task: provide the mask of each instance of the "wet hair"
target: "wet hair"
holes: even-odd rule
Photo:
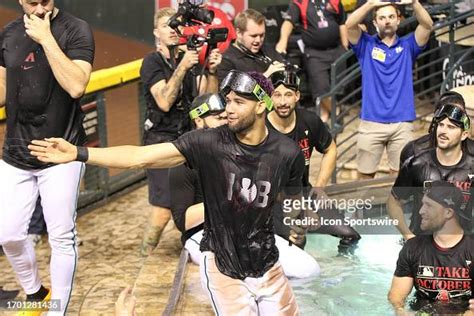
[[[270,80],[263,75],[262,73],[254,71],[250,71],[252,72],[247,72],[248,75],[253,78],[268,95],[270,97],[273,92],[273,86]]]
[[[442,106],[446,104],[450,104],[455,105],[461,108],[465,111],[465,101],[463,97],[460,93],[453,91],[448,91],[444,93],[439,97],[439,100],[436,105],[436,109],[438,109]]]
[[[257,25],[260,25],[265,22],[265,16],[261,13],[258,11],[254,9],[246,9],[240,13],[235,17],[234,24],[235,28],[241,32],[243,32],[247,31],[247,23],[249,19],[254,21]]]
[[[401,16],[401,12],[398,6],[394,3],[387,3],[386,5],[378,6],[374,8],[373,8],[372,12],[373,20],[375,21],[376,19],[378,10],[380,10],[382,8],[390,6],[394,8],[396,12],[398,18],[399,17]]]
[[[176,12],[177,11],[173,8],[169,7],[165,7],[160,9],[155,13],[154,20],[154,28],[157,28],[158,26],[158,21],[163,17],[169,17],[173,16]]]

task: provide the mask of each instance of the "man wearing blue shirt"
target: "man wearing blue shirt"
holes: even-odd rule
[[[400,38],[396,34],[400,21],[400,13],[396,4],[378,0],[369,0],[349,17],[346,23],[348,30],[349,41],[361,65],[362,77],[362,99],[361,122],[359,130],[357,159],[359,178],[373,178],[376,172],[384,149],[386,146],[389,160],[390,172],[394,174],[398,173],[400,152],[404,145],[412,139],[412,122],[416,118],[413,87],[412,70],[416,58],[421,52],[429,39],[433,23],[429,14],[417,0],[403,0],[399,4],[411,3],[419,24],[414,32]],[[358,26],[371,10],[374,18],[373,22],[377,30],[377,34],[372,36],[362,31]]]

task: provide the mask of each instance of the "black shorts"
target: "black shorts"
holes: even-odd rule
[[[309,82],[309,89],[311,92],[313,100],[314,100],[319,96],[330,91],[330,78],[331,64],[339,58],[343,53],[343,49],[339,46],[334,48],[323,50],[316,49],[309,47],[305,47],[304,61]]]
[[[170,208],[171,205],[170,200],[169,171],[169,168],[164,169],[146,169],[146,174],[148,182],[148,200],[151,205],[166,208]],[[143,141],[144,145],[148,145],[169,142],[174,140],[178,137],[174,135],[158,134],[150,132],[145,132]]]

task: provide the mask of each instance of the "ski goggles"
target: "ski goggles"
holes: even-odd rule
[[[444,104],[435,112],[433,120],[437,123],[446,118],[450,120],[459,124],[463,130],[470,130],[470,119],[466,112],[459,107],[455,105],[449,104]]]
[[[276,88],[278,85],[283,84],[284,86],[296,89],[299,89],[300,81],[300,79],[297,74],[293,71],[284,70],[286,71],[281,71],[273,73],[270,77],[270,79],[274,88]]]
[[[193,108],[189,113],[191,120],[208,115],[219,114],[226,110],[225,109],[226,104],[223,98],[220,94],[212,94],[205,102],[201,104],[194,107],[193,103]]]
[[[268,111],[271,111],[273,108],[273,103],[271,99],[265,91],[252,77],[245,73],[240,71],[232,70],[227,75],[223,80],[220,86],[220,89],[223,94],[226,95],[231,91],[241,94],[254,97],[258,100],[264,102]]]

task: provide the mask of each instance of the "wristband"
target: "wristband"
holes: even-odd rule
[[[89,157],[88,147],[77,146],[77,155],[75,160],[78,161],[83,162],[87,162]]]

